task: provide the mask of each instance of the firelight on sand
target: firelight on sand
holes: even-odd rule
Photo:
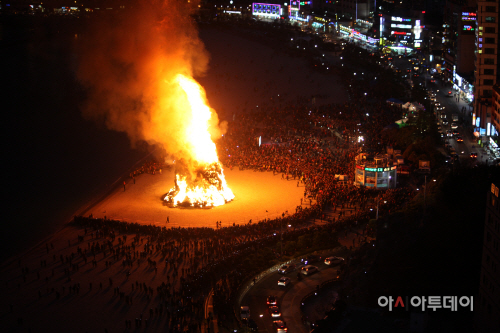
[[[206,102],[205,94],[201,86],[192,78],[179,74],[174,78],[185,95],[185,100],[181,98],[186,104],[181,106],[186,110],[186,122],[189,122],[185,132],[186,141],[189,146],[186,150],[191,155],[176,162],[175,185],[163,199],[173,207],[181,206],[186,207],[212,207],[222,205],[234,199],[234,195],[225,180],[222,165],[219,161],[215,144],[212,140],[209,130],[209,121],[212,115],[212,111]]]

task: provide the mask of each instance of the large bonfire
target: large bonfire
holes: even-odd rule
[[[222,165],[219,161],[215,144],[212,140],[209,130],[209,121],[212,115],[211,109],[206,102],[205,94],[201,86],[192,78],[180,74],[175,77],[176,82],[180,87],[185,96],[185,120],[188,124],[185,133],[186,142],[190,147],[185,150],[191,156],[184,156],[180,160],[176,160],[175,171],[175,187],[170,190],[164,199],[168,204],[174,207],[198,207],[202,208],[222,205],[234,199],[234,195],[225,180]]]

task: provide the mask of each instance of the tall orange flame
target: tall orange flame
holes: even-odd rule
[[[186,107],[190,110],[186,114],[186,119],[189,123],[185,131],[185,140],[189,146],[185,151],[190,153],[188,165],[189,172],[180,173],[176,172],[175,186],[164,199],[168,201],[174,206],[182,205],[207,207],[220,206],[234,199],[234,195],[228,186],[224,175],[222,166],[218,158],[215,144],[212,140],[209,129],[212,112],[206,101],[204,90],[195,80],[179,73],[174,79],[186,95]]]

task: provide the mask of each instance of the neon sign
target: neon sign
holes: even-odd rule
[[[361,165],[356,165],[356,168],[362,170],[374,172],[384,172],[394,170],[398,169],[397,168],[397,166],[388,167],[380,168],[373,168],[365,167]]]
[[[411,29],[412,27],[411,25],[401,24],[391,24],[391,28],[398,28],[407,29]]]
[[[462,12],[462,21],[476,21],[476,18],[477,14],[473,12]]]
[[[398,17],[391,17],[392,22],[393,21],[400,22],[411,22],[411,19],[404,18]]]
[[[257,3],[253,3],[252,6],[252,15],[260,16],[277,18],[280,17],[281,13],[281,5],[277,4]]]

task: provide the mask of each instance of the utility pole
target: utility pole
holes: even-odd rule
[[[280,237],[281,241],[280,239],[281,251],[281,259],[283,256],[283,236],[282,238],[283,234],[282,225],[283,217],[280,221]]]
[[[426,174],[424,177],[424,216],[425,218],[426,206]]]

